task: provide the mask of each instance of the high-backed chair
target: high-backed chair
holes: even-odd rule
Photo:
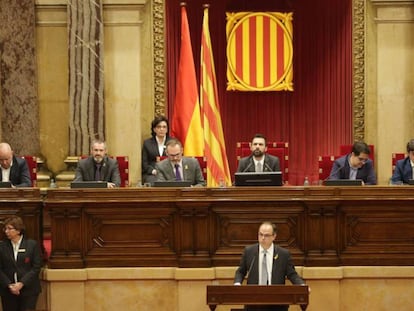
[[[21,158],[26,160],[29,169],[31,181],[32,183],[32,187],[37,187],[37,157],[35,156],[21,156]]]
[[[206,157],[199,156],[197,157],[193,157],[198,160],[203,176],[206,181],[207,181],[207,161]]]
[[[128,156],[117,156],[115,157],[118,162],[119,169],[121,181],[121,183],[120,187],[128,187],[129,185],[129,160]]]
[[[322,181],[326,180],[329,176],[334,162],[339,156],[329,155],[323,155],[318,157],[318,158],[319,180]]]
[[[392,173],[393,175],[396,165],[397,161],[398,161],[405,158],[408,155],[404,153],[392,153]]]
[[[352,148],[353,146],[352,144],[350,145],[341,145],[340,148],[340,153],[339,153],[341,156],[352,152]],[[375,156],[374,149],[374,145],[368,145],[369,149],[370,149],[370,153],[369,157],[373,162],[375,165],[375,160],[374,162]]]
[[[274,156],[278,156],[280,163],[280,167],[283,174],[283,180],[288,182],[289,174],[288,166],[289,160],[289,146],[288,142],[267,142],[267,153]],[[251,155],[250,142],[237,142],[236,147],[236,156],[237,166],[240,159],[247,156]]]

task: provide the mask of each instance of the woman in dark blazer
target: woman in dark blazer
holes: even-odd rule
[[[168,119],[163,116],[159,116],[154,119],[151,124],[151,133],[152,137],[145,140],[142,149],[142,179],[144,183],[153,183],[156,179],[157,172],[155,168],[156,161],[157,163],[160,157],[166,156],[165,149],[165,145],[169,138],[169,126]]]
[[[36,241],[30,239],[26,239],[24,235],[25,227],[21,218],[17,216],[12,216],[4,221],[4,231],[7,238],[0,244],[0,292],[3,310],[10,311],[24,311],[35,310],[38,297],[41,291],[39,276],[42,263],[42,259],[39,246]]]

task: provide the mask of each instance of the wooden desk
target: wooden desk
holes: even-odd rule
[[[162,266],[187,267],[237,266],[244,246],[257,242],[257,230],[263,219],[277,223],[278,229],[277,243],[289,249],[296,266],[387,265],[414,265],[414,199],[412,186],[389,186],[333,187],[316,186],[311,187],[242,187],[218,188],[137,188],[107,189],[53,189],[48,191],[44,205],[50,217],[52,236],[52,251],[49,264],[50,268],[71,268],[125,266]]]
[[[215,310],[217,305],[221,304],[228,305],[286,305],[299,304],[302,310],[306,310],[309,302],[309,291],[308,286],[294,285],[272,285],[268,286],[254,285],[239,286],[229,285],[209,285],[207,288],[207,303],[211,310]]]

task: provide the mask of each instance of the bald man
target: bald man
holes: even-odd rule
[[[12,183],[12,187],[30,187],[32,186],[29,169],[26,160],[18,157],[14,156],[13,152],[9,144],[2,142],[0,145],[0,155],[1,181],[9,181]]]

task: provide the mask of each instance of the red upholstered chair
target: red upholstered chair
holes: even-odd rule
[[[207,181],[207,161],[206,157],[203,157],[199,156],[197,157],[193,157],[196,158],[198,160],[203,176],[206,181]]]
[[[352,152],[352,146],[354,145],[341,145],[340,148],[340,154],[341,156]],[[375,165],[374,157],[375,159],[374,146],[375,145],[368,145],[369,149],[370,149],[370,153],[369,157],[374,163]]]
[[[121,183],[120,187],[128,187],[129,185],[129,160],[128,156],[117,156],[115,157],[118,162],[119,169],[121,181]]]
[[[35,156],[21,156],[21,158],[26,160],[29,169],[31,181],[32,183],[32,187],[37,187],[37,157]]]
[[[286,142],[267,142],[267,153],[278,157],[280,162],[280,167],[283,174],[283,180],[288,182],[288,172],[289,154],[288,149],[289,151],[289,144]],[[237,142],[236,147],[236,154],[237,166],[240,159],[247,156],[251,154],[250,146],[250,142]]]
[[[319,178],[320,181],[322,181],[326,180],[329,176],[334,162],[339,156],[329,155],[323,155],[318,157]]]
[[[392,173],[393,175],[396,165],[397,161],[398,161],[405,158],[407,155],[404,153],[392,153]]]

